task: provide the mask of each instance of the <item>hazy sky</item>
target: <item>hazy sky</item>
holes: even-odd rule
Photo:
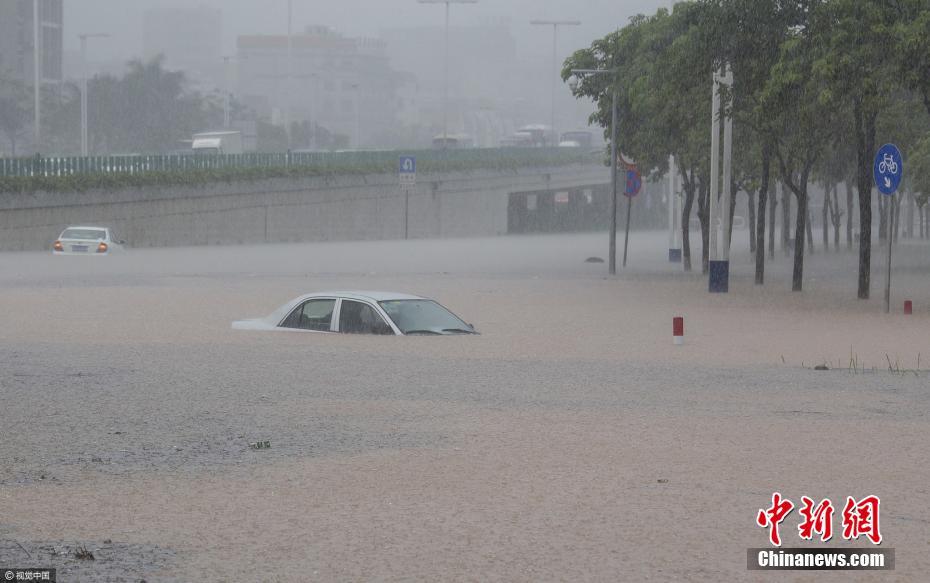
[[[90,60],[137,57],[142,51],[142,19],[146,9],[160,5],[191,5],[202,4],[221,8],[223,12],[224,52],[233,53],[236,35],[244,33],[280,33],[286,30],[287,0],[69,0],[65,2],[65,50],[78,50],[78,33],[93,32],[108,32],[112,38],[96,40],[90,48]],[[479,0],[479,4],[452,6],[451,25],[510,22],[519,53],[524,55],[547,54],[551,53],[551,28],[535,27],[528,24],[530,19],[576,19],[582,21],[582,26],[565,28],[560,34],[560,54],[568,54],[569,50],[589,45],[591,40],[624,25],[632,15],[643,12],[652,13],[659,7],[670,5],[670,0]],[[440,5],[423,5],[414,0],[293,0],[294,30],[302,29],[307,24],[327,25],[348,36],[376,36],[382,28],[410,25],[442,25],[444,8]]]

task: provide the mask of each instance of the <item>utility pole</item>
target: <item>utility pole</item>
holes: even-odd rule
[[[33,56],[34,64],[34,130],[35,151],[39,151],[41,139],[41,112],[42,56],[42,40],[40,32],[41,28],[39,4],[39,0],[33,0],[33,14],[34,52]]]
[[[444,70],[443,93],[443,103],[442,107],[443,113],[443,149],[447,149],[448,121],[448,98],[449,64],[449,22],[450,4],[476,4],[479,0],[417,0],[422,4],[445,4],[445,28],[444,51]]]
[[[292,91],[293,59],[292,36],[292,0],[287,0],[287,49],[286,80],[284,118],[288,151],[290,151],[292,145],[291,126],[290,120],[291,114]]]
[[[722,108],[720,85],[726,85],[728,99],[732,98],[728,89],[732,87],[733,79],[729,64],[712,74],[713,88],[712,98],[713,104],[712,116],[711,165],[709,204],[709,291],[713,293],[724,293],[728,292],[729,270],[729,234],[731,193],[732,123],[732,117],[726,114],[727,107]],[[720,125],[722,121],[724,125],[723,164],[723,213],[718,213],[717,199],[720,193]],[[717,214],[721,214],[719,236]],[[723,245],[722,253],[718,243],[719,239]]]
[[[616,275],[616,247],[617,213],[618,202],[617,181],[618,152],[617,141],[617,93],[615,85],[616,81],[616,71],[611,69],[574,69],[570,72],[577,78],[582,78],[587,75],[611,75],[613,84],[611,88],[611,126],[610,130],[611,140],[611,195],[609,241],[609,275]],[[577,88],[577,81],[572,81],[572,87]]]
[[[223,101],[224,113],[224,128],[229,128],[231,124],[231,86],[229,70],[229,64],[232,57],[227,55],[222,57],[224,65],[224,97]]]
[[[86,33],[84,34],[79,34],[82,65],[81,109],[81,155],[86,157],[89,153],[88,128],[88,68],[86,52],[88,38],[105,38],[110,36],[104,33]]]
[[[559,78],[558,71],[557,42],[557,32],[559,26],[576,26],[582,23],[577,20],[531,20],[530,25],[551,25],[553,33],[552,54],[552,67],[556,72],[551,84],[551,115],[550,130],[556,137],[556,145],[558,145],[558,134],[555,127],[555,107],[557,79]]]

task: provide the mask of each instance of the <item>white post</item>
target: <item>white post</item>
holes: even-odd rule
[[[721,237],[723,246],[722,254],[719,259],[729,261],[730,242],[731,202],[732,194],[731,190],[732,162],[732,117],[724,114],[723,175],[723,200],[721,225],[722,229]],[[729,65],[726,65],[722,82],[727,86],[728,96],[726,104],[730,104],[729,91],[732,86],[733,78]]]
[[[717,213],[717,200],[719,192],[719,149],[720,143],[719,113],[720,109],[719,78],[718,72],[714,72],[712,76],[713,83],[712,106],[712,128],[710,182],[708,222],[709,234],[709,261],[715,261],[718,257],[716,217]]]

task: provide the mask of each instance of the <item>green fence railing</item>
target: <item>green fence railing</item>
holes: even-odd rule
[[[293,166],[349,171],[353,169],[387,168],[398,163],[399,155],[415,155],[420,170],[437,171],[484,167],[558,165],[598,161],[603,154],[575,148],[475,148],[451,150],[402,150],[220,154],[209,155],[193,154],[89,156],[85,157],[38,156],[22,158],[0,158],[0,177],[60,177],[78,175],[134,175],[152,172],[182,172],[192,170],[239,168],[285,168]]]

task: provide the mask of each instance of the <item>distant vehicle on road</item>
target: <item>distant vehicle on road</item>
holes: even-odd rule
[[[474,147],[474,140],[469,134],[448,134],[444,136],[441,134],[433,138],[432,143],[432,147],[435,149],[457,149],[470,148]]]
[[[560,137],[559,146],[562,147],[577,147],[587,149],[591,149],[593,142],[593,135],[591,131],[583,130],[579,130],[577,131],[571,131],[562,133]]]
[[[111,229],[105,227],[87,226],[70,226],[63,231],[54,243],[52,249],[54,255],[107,255],[113,252],[118,252],[124,249],[125,241],[117,239]]]
[[[388,335],[435,335],[476,334],[475,329],[440,304],[430,299],[418,296],[391,292],[336,291],[307,294],[296,298],[280,307],[267,317],[263,318],[234,321],[231,328],[239,330],[300,331]]]
[[[196,154],[240,154],[244,152],[243,146],[242,135],[239,130],[231,131],[204,132],[193,135],[191,150]]]

